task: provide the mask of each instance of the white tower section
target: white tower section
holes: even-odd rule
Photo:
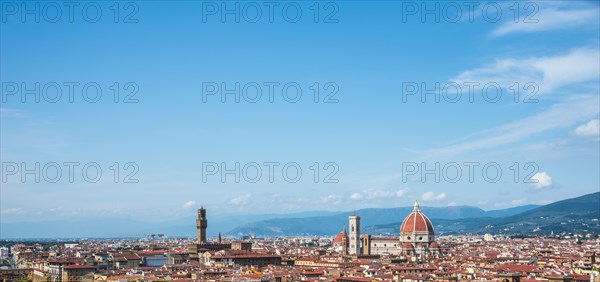
[[[349,241],[348,254],[354,255],[355,254],[361,254],[360,233],[360,217],[356,215],[353,215],[349,217],[349,224],[350,228],[349,237]]]

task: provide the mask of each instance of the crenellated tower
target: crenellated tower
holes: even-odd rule
[[[207,240],[206,234],[207,224],[206,211],[207,210],[202,207],[198,210],[198,219],[197,217],[196,223],[198,234],[197,243],[200,244],[205,243]]]

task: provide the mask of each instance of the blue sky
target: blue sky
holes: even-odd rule
[[[416,2],[319,2],[320,14],[315,24],[313,2],[278,2],[272,23],[267,19],[265,2],[257,2],[263,15],[255,24],[242,16],[238,24],[232,15],[206,14],[209,5],[222,2],[176,1],[120,2],[118,23],[109,3],[98,2],[103,15],[93,24],[79,13],[87,1],[76,7],[72,24],[66,17],[67,9],[60,5],[63,17],[55,23],[48,21],[54,14],[41,14],[39,24],[32,15],[20,15],[21,2],[3,2],[0,45],[2,94],[1,152],[4,178],[0,198],[2,222],[111,217],[158,221],[195,214],[193,208],[202,204],[216,214],[255,213],[282,213],[313,210],[351,210],[355,208],[409,206],[416,198],[429,206],[470,205],[489,210],[528,204],[543,204],[600,190],[599,97],[599,5],[596,1],[542,2],[482,2],[469,20],[466,2],[454,2],[464,14],[457,22],[443,16],[423,15],[419,1],[415,14],[406,12]],[[37,162],[42,167],[53,162],[97,163],[104,173],[98,182],[82,180],[80,165],[71,184],[63,165],[63,175],[55,184],[42,178],[38,184],[30,174],[23,182],[21,172],[8,173],[9,165],[25,163],[30,169]],[[221,182],[219,174],[202,179],[203,163],[223,163],[227,165],[272,162],[281,163],[271,184],[264,165],[259,182],[235,181],[233,175]],[[478,82],[471,103],[465,89],[459,102],[435,101],[432,95],[421,101],[422,90],[403,99],[408,84],[434,88],[437,82],[442,86]],[[203,100],[203,83],[225,83],[231,90],[237,81],[242,86],[260,84],[264,95],[258,102],[234,101],[232,94],[222,103],[219,92]],[[63,96],[55,103],[34,99],[8,87],[25,83],[29,88],[60,85]],[[409,174],[403,169],[415,164],[430,169],[440,164],[440,181]],[[321,99],[334,88],[322,88],[328,83],[337,87],[336,103],[314,103],[311,85],[319,82]],[[103,90],[98,103],[87,102],[80,95],[83,85],[94,82]],[[303,174],[297,183],[288,183],[280,173],[285,163],[297,163]],[[303,92],[297,103],[287,102],[280,93],[287,83],[297,83]],[[500,101],[490,102],[481,97],[482,85],[498,85],[504,91]],[[282,17],[282,6],[292,3],[303,12],[295,24]],[[502,169],[499,181],[486,181],[481,168],[488,163]],[[138,87],[135,103],[122,103],[130,82]],[[498,6],[503,13],[495,23],[482,13]],[[265,83],[277,83],[273,103],[268,101]],[[72,104],[67,98],[67,82],[78,83]],[[123,179],[135,166],[137,183],[123,183]],[[324,176],[335,168],[337,183],[325,183]],[[119,82],[119,103],[113,102],[113,83]],[[430,8],[449,8],[447,2],[427,2]],[[110,166],[116,162],[120,165],[117,184]],[[460,166],[463,174],[454,183],[454,163]],[[469,181],[467,163],[475,163],[473,181]],[[520,100],[513,101],[514,83],[519,83]],[[524,103],[522,99],[533,90],[536,102]],[[228,9],[239,3],[241,13],[248,2],[227,2]],[[314,182],[313,163],[319,163],[319,178]],[[125,17],[132,12],[137,23],[124,23]],[[325,15],[332,12],[334,22],[324,24]],[[514,6],[521,11],[515,24]],[[126,170],[124,163],[135,163]]]

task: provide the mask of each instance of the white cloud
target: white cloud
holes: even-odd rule
[[[336,205],[341,203],[342,201],[342,197],[337,195],[326,195],[328,196],[321,197],[321,203],[326,204],[332,204]]]
[[[544,2],[534,2],[535,6],[530,6],[528,11],[522,11],[522,16],[516,23],[512,18],[497,28],[492,32],[492,36],[500,36],[512,33],[527,33],[543,31],[573,29],[583,27],[598,27],[598,16],[597,7],[572,9],[561,9],[555,6],[547,7],[541,7],[535,12],[532,7],[538,7],[538,3]]]
[[[252,195],[248,193],[248,194],[245,195],[240,197],[234,198],[229,201],[229,204],[233,205],[242,206],[247,204],[250,200],[252,196]]]
[[[531,177],[531,181],[535,181],[536,182],[531,184],[538,189],[544,188],[552,185],[552,178],[545,172],[539,172],[535,174]]]
[[[57,207],[49,209],[50,212],[56,212],[61,211],[64,209],[61,207]]]
[[[5,214],[7,215],[12,214],[22,214],[24,211],[20,208],[12,208],[8,209],[5,209],[0,211],[0,214]]]
[[[571,126],[580,120],[594,116],[597,116],[599,111],[598,106],[599,101],[597,96],[582,96],[571,98],[559,103],[553,105],[547,110],[532,116],[496,127],[492,129],[474,134],[465,141],[440,148],[432,149],[425,152],[425,157],[438,157],[441,155],[453,155],[475,150],[487,149],[516,142],[521,141],[533,135],[540,134],[547,131]]]
[[[600,52],[596,46],[592,48],[580,48],[571,50],[569,53],[554,56],[538,57],[533,57],[522,59],[509,58],[505,59],[501,59],[490,65],[462,72],[456,77],[449,80],[462,85],[466,82],[477,82],[482,86],[488,83],[496,83],[505,88],[511,87],[516,82],[520,82],[521,89],[526,83],[533,82],[539,86],[539,94],[543,94],[565,86],[583,82],[593,81],[597,81],[600,74],[600,65],[597,63],[600,59]],[[522,97],[531,92],[522,90]],[[533,98],[538,98],[540,95],[534,95]],[[511,89],[509,93],[513,93]]]
[[[423,194],[422,197],[423,200],[428,201],[434,198],[435,196],[436,195],[432,192],[427,192]]]
[[[446,194],[442,192],[442,193],[436,195],[435,193],[430,191],[431,192],[426,192],[422,194],[422,199],[423,201],[427,201],[442,200],[446,198]]]
[[[191,200],[189,201],[188,201],[182,205],[182,209],[187,209],[197,205],[196,201],[192,200]]]
[[[398,190],[395,192],[395,196],[399,198],[405,195],[408,191],[408,189],[400,189],[402,190]]]
[[[578,126],[575,130],[575,134],[581,136],[587,136],[596,137],[600,136],[600,120],[598,119],[593,119],[591,120],[585,124]]]
[[[526,199],[514,199],[516,200],[512,200],[511,203],[514,206],[523,205],[525,203]]]
[[[364,198],[369,200],[376,199],[390,198],[392,197],[399,198],[405,195],[408,191],[408,189],[404,188],[406,189],[392,190],[369,189],[368,189],[361,191],[363,192],[358,193],[354,193],[349,197],[354,200],[359,200]]]
[[[456,77],[449,80],[461,84],[468,82],[476,82],[482,85],[493,82],[507,88],[519,81],[521,87],[528,82],[534,82],[540,87],[538,94],[558,93],[557,89],[562,89],[566,87],[594,87],[593,93],[598,91],[596,83],[590,83],[598,81],[600,76],[600,65],[596,62],[600,61],[600,52],[597,47],[574,49],[562,55],[521,59],[508,58],[497,61],[491,65],[462,72]],[[442,154],[448,154],[452,155],[474,150],[487,149],[517,142],[538,134],[551,130],[572,126],[582,120],[597,117],[600,111],[597,105],[600,103],[598,95],[583,95],[577,94],[563,99],[543,112],[487,130],[470,135],[461,141],[442,148],[437,148],[425,152],[424,158],[433,157],[437,158]],[[522,90],[521,99],[530,92]],[[536,95],[532,98],[538,99],[540,95]],[[507,90],[510,95],[512,90]],[[463,88],[463,92],[468,90]]]

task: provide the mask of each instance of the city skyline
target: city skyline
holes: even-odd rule
[[[1,0],[0,5],[0,282],[167,282],[290,282],[294,281],[331,282],[600,282],[600,4],[599,0],[425,1],[203,1],[195,0],[153,1]]]

